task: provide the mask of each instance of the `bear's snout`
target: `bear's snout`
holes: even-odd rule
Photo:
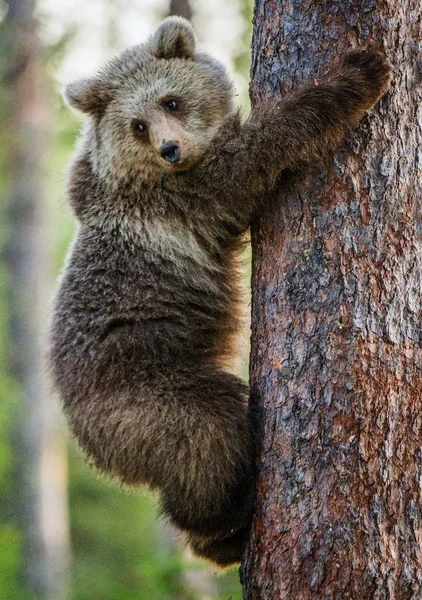
[[[171,163],[174,164],[180,161],[180,153],[179,144],[175,141],[166,141],[160,146],[159,151],[162,158]]]

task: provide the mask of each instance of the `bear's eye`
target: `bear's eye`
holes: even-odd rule
[[[164,103],[164,107],[167,111],[172,112],[176,111],[178,108],[178,104],[176,100],[170,99],[171,100],[166,100]]]
[[[138,134],[139,134],[143,135],[147,133],[148,129],[147,125],[144,122],[136,120],[132,120],[132,129]]]

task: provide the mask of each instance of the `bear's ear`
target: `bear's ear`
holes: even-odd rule
[[[98,76],[80,79],[67,85],[63,93],[63,97],[67,105],[85,113],[100,115],[105,109],[111,99],[114,86],[104,81]]]
[[[153,35],[148,44],[149,52],[158,58],[162,58],[166,59],[177,58],[193,59],[195,52],[195,36],[194,31],[190,23],[186,19],[179,17],[168,17],[162,23]]]

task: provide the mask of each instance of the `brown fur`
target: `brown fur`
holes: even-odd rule
[[[283,169],[315,161],[335,146],[389,87],[390,69],[380,53],[358,51],[345,56],[324,81],[301,89],[290,97],[259,107],[243,125],[232,104],[232,86],[221,64],[195,50],[192,27],[182,19],[167,19],[148,42],[126,51],[106,65],[97,76],[68,86],[67,102],[91,115],[71,170],[69,197],[80,225],[56,299],[51,334],[51,360],[55,379],[71,429],[94,466],[130,485],[145,484],[159,491],[164,515],[188,534],[193,551],[224,566],[240,560],[253,506],[255,444],[252,421],[248,413],[248,387],[221,367],[233,353],[232,339],[239,322],[236,264],[239,241]],[[171,166],[159,154],[161,143],[176,139],[181,149],[181,161]],[[132,130],[133,119],[148,123],[149,133],[141,139]],[[163,99],[178,98],[181,113],[168,113],[163,108]]]

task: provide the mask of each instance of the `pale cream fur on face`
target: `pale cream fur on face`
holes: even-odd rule
[[[110,185],[118,187],[125,178],[153,181],[167,172],[185,170],[191,167],[204,152],[224,120],[233,109],[233,87],[224,67],[213,58],[195,50],[195,39],[193,29],[187,21],[179,18],[169,18],[164,21],[149,41],[129,49],[107,63],[94,77],[73,82],[66,88],[65,97],[68,104],[90,115],[92,119],[86,139],[89,144],[94,144],[95,172]],[[181,162],[172,165],[162,158],[159,151],[160,147],[165,141],[177,141],[181,152]],[[183,102],[183,114],[176,115],[164,111],[163,100],[173,96]],[[134,119],[146,122],[149,134],[141,137],[134,135],[132,124]]]
[[[157,65],[151,65],[152,74],[148,77],[143,76],[138,85],[132,81],[120,88],[107,108],[101,120],[99,131],[98,165],[100,175],[109,179],[111,174],[118,181],[130,174],[143,179],[154,180],[166,172],[186,170],[191,167],[205,151],[232,107],[231,102],[223,102],[218,94],[213,94],[211,81],[201,73],[201,69],[196,65],[185,65],[185,61],[176,61],[180,64],[172,65],[173,69],[166,65],[167,74],[156,79]],[[167,141],[174,141],[178,143],[182,157],[179,163],[171,165],[160,156],[160,146]],[[184,115],[181,120],[176,114],[165,112],[162,103],[163,98],[179,98],[183,104]],[[136,136],[132,128],[133,119],[143,121],[148,126],[148,133],[144,136]],[[203,86],[198,91],[197,85]]]

